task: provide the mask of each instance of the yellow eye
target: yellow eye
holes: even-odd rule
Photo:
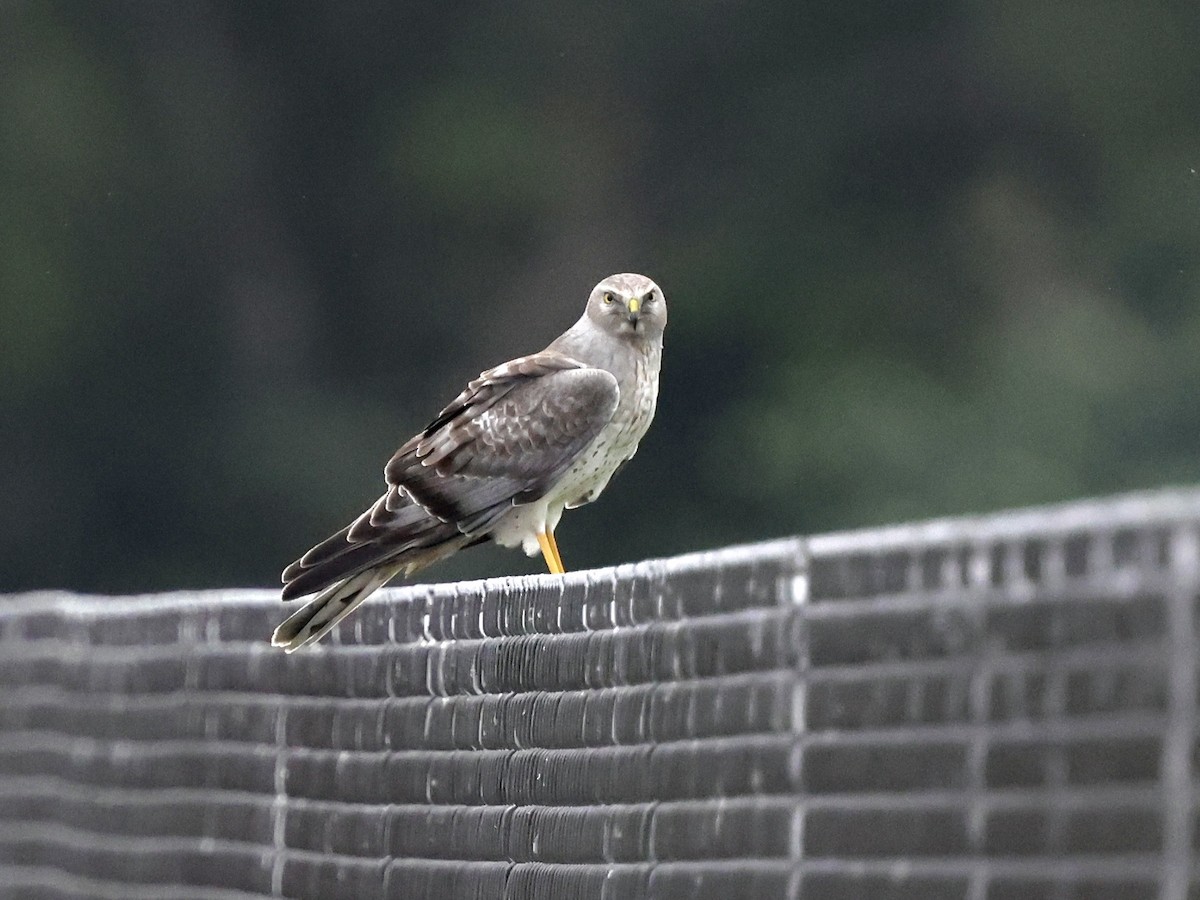
[[[605,292],[603,296],[603,302],[606,304],[612,304],[614,301],[614,295],[610,292]]]

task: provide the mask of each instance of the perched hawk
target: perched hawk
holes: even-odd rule
[[[564,572],[553,533],[564,510],[596,500],[618,468],[634,455],[654,416],[667,308],[661,289],[651,280],[638,274],[615,274],[593,289],[582,318],[541,352],[518,358],[483,372],[421,432],[406,442],[384,468],[387,492],[351,524],[314,547],[283,571],[283,600],[321,592],[274,630],[272,643],[290,652],[321,638],[364,599],[399,573],[409,574],[463,548],[489,539],[505,547],[522,547],[530,557],[541,552],[551,573]]]

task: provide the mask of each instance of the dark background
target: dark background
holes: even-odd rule
[[[63,587],[107,592],[276,583],[281,566],[375,499],[387,457],[482,368],[541,347],[577,318],[590,287],[612,271],[643,271],[662,284],[672,306],[659,415],[637,458],[598,504],[568,515],[558,533],[568,567],[618,562],[741,541],[1076,497],[1200,478],[1200,33],[1196,1],[739,3],[564,3],[0,3],[0,589]],[[491,548],[470,552],[428,574],[439,579],[538,570],[541,562]]]

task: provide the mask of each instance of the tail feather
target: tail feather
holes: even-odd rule
[[[318,640],[331,630],[369,596],[394,576],[404,566],[400,565],[381,570],[373,569],[359,573],[328,588],[279,625],[272,636],[272,645],[282,648],[289,653]]]
[[[440,520],[420,506],[402,499],[396,509],[387,508],[388,494],[349,525],[315,546],[283,571],[282,599],[287,600],[320,591],[274,631],[272,644],[290,652],[320,639],[376,590],[402,571],[409,574],[486,538],[486,530],[512,506],[508,502],[480,512],[470,520],[466,534],[457,524]]]
[[[398,554],[399,548],[371,544],[347,545],[346,553],[308,568],[303,568],[296,572],[285,572],[289,577],[280,594],[283,600],[292,600],[343,582],[360,573],[379,567]]]
[[[384,561],[411,547],[423,547],[457,536],[460,531],[427,514],[420,506],[410,505],[394,511],[386,510],[382,497],[375,505],[349,525],[322,541],[284,569],[282,579],[285,585],[283,599],[290,599],[319,590]]]
[[[431,546],[405,547],[382,559],[375,559],[367,568],[347,572],[278,626],[272,637],[272,644],[290,653],[323,637],[373,593],[402,571],[407,575],[454,554],[459,550],[486,540],[486,536],[467,536],[453,532],[452,526],[442,526],[452,532],[442,536]]]
[[[432,553],[434,559],[439,558],[438,547],[448,546],[452,551],[460,548],[463,535],[452,525],[428,517],[420,526],[396,532],[385,532],[376,539],[355,544],[343,543],[343,551],[311,566],[295,563],[284,572],[285,583],[281,595],[284,600],[294,599],[326,588],[370,569],[378,569],[397,563],[393,570],[406,566],[411,570]]]

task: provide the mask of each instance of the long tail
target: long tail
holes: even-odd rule
[[[403,571],[407,576],[464,548],[487,539],[485,535],[465,535],[456,525],[438,519],[400,494],[392,498],[396,508],[386,507],[391,491],[349,525],[315,546],[283,571],[282,599],[287,600],[320,592],[286,620],[273,633],[272,644],[290,653],[321,638],[376,590]]]
[[[404,563],[393,566],[363,571],[329,587],[303,606],[277,627],[272,636],[272,645],[282,648],[289,653],[318,640],[331,630],[369,596],[404,568]]]

